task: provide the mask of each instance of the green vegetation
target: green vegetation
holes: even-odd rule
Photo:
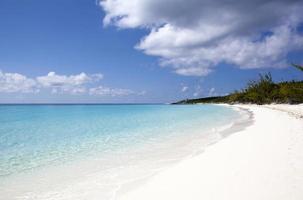
[[[292,67],[293,66],[298,69],[302,71],[303,71],[303,66],[292,63]]]
[[[303,103],[303,81],[294,81],[275,83],[272,79],[272,77],[270,73],[263,75],[261,73],[259,79],[256,81],[250,81],[244,89],[240,91],[236,91],[229,95],[225,96],[210,97],[197,99],[189,99],[178,102],[175,104],[184,104],[207,103],[231,103],[229,104],[238,103],[245,103],[262,104],[279,103],[283,103],[296,104]],[[303,66],[293,64],[292,65],[303,72]]]

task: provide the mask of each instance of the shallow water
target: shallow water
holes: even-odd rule
[[[126,186],[151,176],[158,171],[182,159],[203,151],[205,146],[220,139],[219,130],[229,126],[236,120],[242,117],[241,113],[227,107],[211,105],[7,105],[0,107],[0,199],[112,199]]]

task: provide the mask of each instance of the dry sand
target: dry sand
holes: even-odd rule
[[[143,184],[129,191],[117,199],[122,200],[227,200],[303,200],[303,104],[295,106],[289,105],[274,105],[266,106],[244,105],[234,105],[237,107],[246,108],[253,112],[254,116],[254,124],[232,135],[207,148],[205,152],[192,158],[184,160],[168,169],[161,172]]]

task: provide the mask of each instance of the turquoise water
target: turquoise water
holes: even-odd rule
[[[181,149],[186,138],[193,138],[190,142],[194,142],[198,136],[203,138],[203,132],[208,132],[215,128],[229,124],[235,119],[240,117],[239,113],[232,109],[223,106],[205,105],[0,105],[0,178],[8,177],[29,172],[34,174],[35,169],[42,169],[53,165],[58,166],[78,161],[93,159],[107,155],[124,155],[125,160],[120,162],[119,167],[136,156],[127,149],[141,149],[138,154],[145,152],[144,145],[149,145],[147,150],[152,153],[148,158],[157,157],[160,153],[167,152],[165,159],[171,159],[170,155],[177,155],[178,149],[169,141],[176,141],[176,138],[184,138],[177,142]],[[111,163],[115,156],[108,156],[102,160],[106,164]],[[136,160],[142,160],[145,156],[137,156]],[[110,166],[115,168],[116,162]],[[156,161],[151,159],[150,163]]]
[[[226,122],[229,117],[234,117],[236,113],[231,109],[215,106],[145,105],[55,105],[24,105],[10,106],[0,106],[0,176],[7,175],[25,170],[60,161],[65,161],[96,152],[105,152],[137,143],[143,143],[150,138],[173,135],[177,135],[184,132],[184,130],[190,130],[194,127],[200,127],[205,129]]]

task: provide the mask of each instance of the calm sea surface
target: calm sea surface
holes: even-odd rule
[[[71,199],[75,198],[79,199],[94,198],[91,194],[101,192],[105,199],[115,198],[114,188],[121,187],[121,181],[153,173],[170,163],[199,152],[206,145],[213,140],[218,139],[218,130],[229,125],[235,120],[241,118],[241,113],[227,107],[211,105],[0,105],[0,196],[10,199]],[[89,193],[82,192],[75,194],[78,186],[80,176],[87,182],[86,187],[95,189]],[[99,183],[94,185],[91,180]],[[25,184],[31,179],[31,184]],[[74,191],[72,196],[68,191]],[[107,185],[102,182],[106,180]]]

